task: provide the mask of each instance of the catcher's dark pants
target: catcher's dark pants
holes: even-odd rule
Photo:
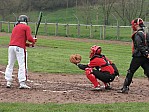
[[[140,66],[143,68],[145,74],[149,79],[149,60],[145,57],[133,57],[131,61],[130,66],[128,70],[128,72],[126,76],[126,78],[124,84],[125,87],[129,86],[131,84],[132,80],[134,74]]]
[[[113,81],[115,77],[114,73],[112,76],[109,72],[102,72],[97,70],[93,70],[93,73],[95,77],[103,82],[108,83]]]

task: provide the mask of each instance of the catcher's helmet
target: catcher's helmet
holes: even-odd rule
[[[90,56],[88,57],[92,58],[95,54],[96,55],[102,54],[101,53],[102,50],[100,46],[95,45],[91,47],[90,50]]]
[[[28,23],[28,19],[29,20],[27,16],[25,15],[20,15],[18,19],[18,22],[24,22]]]
[[[144,22],[141,18],[137,18],[133,20],[132,19],[131,23],[133,30],[136,31],[137,30],[136,27],[138,25],[141,27],[145,27]]]

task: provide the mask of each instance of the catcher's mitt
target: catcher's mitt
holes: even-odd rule
[[[82,58],[80,54],[72,54],[70,57],[70,62],[74,64],[76,64],[80,63]]]

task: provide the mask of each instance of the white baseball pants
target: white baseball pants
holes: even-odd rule
[[[8,53],[8,63],[5,73],[5,78],[7,81],[11,81],[13,80],[12,78],[13,68],[16,60],[17,58],[19,68],[18,73],[18,78],[19,82],[25,81],[26,80],[25,65],[25,56],[24,49],[17,46],[9,46]]]

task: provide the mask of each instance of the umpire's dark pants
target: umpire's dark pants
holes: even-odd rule
[[[140,66],[143,68],[145,74],[149,79],[149,60],[145,57],[133,57],[131,61],[130,66],[128,70],[128,72],[126,76],[127,81],[128,81],[125,85],[125,86],[129,86],[131,84],[132,80],[134,74]]]

